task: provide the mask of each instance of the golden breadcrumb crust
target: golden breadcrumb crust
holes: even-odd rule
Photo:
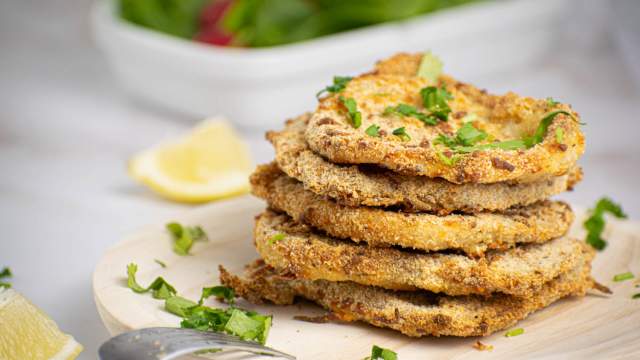
[[[582,296],[595,284],[590,276],[590,260],[544,285],[540,290],[525,297],[516,297],[505,294],[495,294],[489,297],[475,295],[459,296],[438,295],[425,291],[393,291],[371,286],[360,285],[352,282],[333,282],[322,280],[307,280],[293,279],[287,274],[282,274],[258,260],[248,266],[244,277],[235,276],[220,266],[220,279],[221,283],[234,289],[237,294],[254,303],[260,303],[265,300],[281,305],[292,304],[296,297],[302,297],[315,302],[332,312],[334,316],[343,321],[362,321],[378,327],[391,328],[411,337],[431,336],[485,336],[513,325],[533,312],[539,310],[564,297],[571,296]]]
[[[258,166],[250,178],[253,194],[266,200],[271,207],[285,212],[298,221],[320,229],[335,237],[349,239],[358,242],[365,242],[373,246],[387,246],[398,245],[404,247],[432,251],[447,249],[459,249],[469,254],[480,255],[488,249],[503,249],[511,247],[518,243],[540,243],[564,235],[568,230],[574,217],[570,207],[565,203],[557,201],[543,201],[524,207],[511,208],[500,212],[483,212],[475,214],[451,214],[442,216],[425,213],[406,213],[385,209],[366,207],[351,207],[342,205],[306,190],[300,182],[288,177],[273,165]]]
[[[454,184],[442,179],[403,175],[375,166],[349,165],[341,165],[330,163],[310,150],[304,138],[304,133],[311,114],[307,113],[287,122],[286,127],[280,131],[271,131],[267,133],[267,138],[274,146],[278,166],[288,175],[302,182],[307,189],[317,194],[330,197],[342,204],[352,206],[392,206],[401,208],[405,211],[427,211],[445,215],[453,211],[460,211],[471,213],[487,210],[491,211],[502,210],[515,206],[528,205],[573,188],[582,178],[582,170],[578,167],[572,168],[568,174],[525,184],[517,184],[505,182],[489,184]]]
[[[300,279],[338,281],[351,281],[365,285],[372,285],[395,290],[409,290],[422,289],[450,295],[487,294],[501,292],[518,296],[526,296],[541,289],[545,283],[570,270],[583,261],[590,251],[582,241],[563,237],[541,244],[524,245],[504,251],[489,251],[484,258],[474,259],[464,255],[452,253],[410,251],[393,248],[379,248],[356,244],[350,241],[338,240],[313,232],[308,226],[297,223],[285,215],[266,210],[256,221],[254,232],[255,246],[264,261],[275,268],[292,274]]]
[[[584,150],[584,137],[579,126],[579,115],[566,104],[552,104],[547,101],[519,96],[513,93],[497,96],[446,76],[440,76],[437,84],[431,84],[427,79],[416,76],[417,70],[407,58],[420,58],[421,54],[405,55],[380,62],[375,71],[356,77],[338,94],[332,94],[322,99],[312,116],[306,130],[306,139],[311,149],[334,163],[351,164],[376,164],[404,174],[443,178],[454,183],[492,183],[504,181],[531,182],[566,174],[574,165]],[[555,110],[563,110],[573,115],[558,114],[553,120],[542,142],[526,150],[509,150],[493,149],[458,155],[459,159],[453,166],[441,160],[446,148],[432,144],[439,134],[453,135],[466,121],[471,121],[475,127],[486,131],[492,140],[509,140],[520,139],[533,134],[544,116]],[[440,122],[435,126],[427,126],[414,117],[404,117],[396,115],[383,115],[385,108],[403,103],[422,109],[421,89],[433,85],[444,87],[454,96],[448,102],[452,111],[447,122]],[[354,128],[345,107],[338,98],[354,98],[362,115],[362,126]],[[412,140],[406,141],[392,134],[393,130],[404,126]],[[368,136],[364,131],[371,125],[380,126],[381,137]],[[558,141],[557,130],[562,132],[561,141]]]

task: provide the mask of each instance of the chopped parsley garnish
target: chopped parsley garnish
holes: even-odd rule
[[[0,288],[4,287],[5,288],[10,288],[11,286],[11,284],[1,280],[4,278],[9,278],[13,276],[13,275],[9,267],[4,267],[2,271],[0,273]]]
[[[586,242],[596,249],[601,250],[605,248],[607,244],[605,240],[601,237],[605,227],[605,221],[604,216],[607,212],[617,218],[626,218],[627,216],[623,211],[620,205],[616,204],[610,199],[605,197],[600,199],[596,204],[595,208],[591,209],[589,212],[590,216],[584,221],[583,225],[587,232]]]
[[[565,111],[560,110],[552,112],[546,115],[541,121],[533,135],[521,139],[509,140],[484,144],[475,144],[488,138],[488,134],[482,130],[475,128],[471,122],[466,122],[462,127],[458,129],[454,137],[441,134],[435,139],[434,144],[441,144],[446,146],[456,153],[470,153],[475,151],[495,149],[510,150],[515,150],[531,148],[542,141],[553,119],[559,114],[572,115]],[[556,140],[563,140],[564,134],[560,128],[560,133],[556,132]]]
[[[167,223],[166,228],[171,234],[174,240],[174,244],[173,248],[174,252],[180,255],[188,255],[193,243],[200,240],[207,240],[206,232],[199,226],[183,226],[177,222]]]
[[[137,293],[145,293],[151,291],[154,298],[159,299],[167,299],[176,295],[176,291],[174,287],[161,277],[157,277],[147,288],[143,287],[137,282],[135,277],[138,268],[136,264],[132,263],[127,266],[127,273],[128,277],[127,284],[130,289]]]
[[[548,107],[549,106],[554,106],[559,104],[561,103],[557,101],[551,97],[547,97],[546,99]]]
[[[164,262],[158,259],[154,259],[154,263],[155,262],[161,266],[161,267],[166,268],[167,266]]]
[[[392,132],[393,135],[400,137],[401,140],[404,141],[408,141],[412,139],[406,131],[405,127],[399,127],[401,128],[394,129]]]
[[[555,133],[556,141],[559,144],[563,144],[564,138],[564,132],[562,128],[557,128]]]
[[[407,116],[414,117],[421,121],[427,125],[436,125],[438,121],[437,118],[421,112],[417,110],[417,108],[411,105],[402,103],[395,106],[390,106],[386,108],[383,114],[385,116],[394,115]]]
[[[372,137],[380,137],[380,136],[379,132],[380,128],[378,125],[372,124],[372,125],[368,127],[365,131],[366,134]]]
[[[234,290],[228,287],[219,285],[221,286],[206,287],[202,289],[202,294],[198,304],[202,305],[205,299],[209,298],[211,296],[215,296],[219,300],[223,300],[229,304],[233,304],[235,301],[235,294]]]
[[[625,272],[627,273],[623,273],[614,275],[613,280],[615,282],[619,282],[627,280],[633,279],[634,277],[633,273],[629,272]]]
[[[365,358],[365,359],[370,360],[397,360],[397,355],[394,351],[380,347],[376,345],[373,345],[370,356]]]
[[[521,335],[524,333],[524,329],[522,328],[518,328],[507,331],[505,334],[505,337],[512,337]]]
[[[436,153],[439,159],[446,165],[451,167],[455,165],[460,159],[460,155],[453,155],[449,157],[450,156],[445,155],[442,151],[436,149]]]
[[[542,142],[549,126],[557,115],[562,114],[572,117],[570,113],[562,110],[558,110],[549,113],[541,120],[535,132],[532,136],[526,137],[523,140],[526,147],[530,148],[539,143]]]
[[[362,116],[361,112],[357,110],[357,105],[356,101],[352,98],[344,98],[342,95],[338,98],[347,110],[350,119],[354,128],[360,128],[362,121]]]
[[[422,98],[424,107],[430,114],[432,116],[442,121],[447,121],[449,113],[452,111],[447,102],[453,98],[451,94],[444,87],[440,88],[432,86],[421,89],[420,94]]]
[[[284,240],[285,236],[285,234],[283,233],[277,233],[270,237],[268,241],[269,244],[273,245],[277,242]]]
[[[241,337],[242,339],[256,341],[264,345],[271,325],[272,317],[241,309],[233,306],[235,295],[233,289],[223,286],[204,287],[198,303],[177,295],[175,288],[166,282],[162,277],[158,277],[146,288],[137,283],[135,276],[137,269],[137,265],[132,263],[127,266],[128,279],[127,284],[134,292],[143,293],[151,291],[154,298],[165,300],[165,310],[182,318],[181,327],[197,329],[203,331],[224,332]],[[204,300],[213,295],[219,299],[224,299],[231,307],[224,309],[214,308],[202,305]]]
[[[425,78],[430,81],[435,83],[442,72],[443,64],[441,60],[430,52],[426,52],[423,56],[420,63],[418,71],[417,76]]]
[[[352,80],[352,77],[344,76],[334,76],[332,85],[327,86],[316,94],[316,97],[319,98],[325,93],[338,93],[345,89],[346,85]]]
[[[183,318],[181,323],[181,327],[195,329],[203,331],[223,332],[238,336],[245,340],[250,340],[265,344],[271,325],[272,317],[233,307],[222,309],[200,305],[187,299],[179,297],[173,297],[165,300],[165,309],[170,312]]]

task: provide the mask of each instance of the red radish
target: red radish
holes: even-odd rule
[[[234,0],[217,0],[204,7],[200,15],[199,24],[199,32],[194,36],[194,40],[214,45],[225,46],[231,44],[234,36],[223,28],[222,21],[226,12],[230,7]]]

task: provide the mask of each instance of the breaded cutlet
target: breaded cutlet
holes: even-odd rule
[[[287,121],[284,130],[267,132],[267,139],[273,144],[277,164],[287,175],[301,181],[307,189],[319,195],[327,196],[342,204],[350,206],[368,206],[401,208],[405,212],[427,211],[445,215],[454,211],[473,213],[486,210],[491,211],[503,210],[515,206],[529,205],[570,189],[582,179],[582,170],[576,166],[564,175],[551,177],[534,182],[523,184],[504,182],[488,184],[454,184],[442,179],[403,175],[377,166],[357,165],[342,165],[331,163],[310,150],[303,136],[311,114],[307,113]]]
[[[269,206],[287,213],[296,220],[322,230],[335,237],[351,240],[355,242],[365,242],[372,246],[399,246],[430,251],[449,249],[458,249],[477,256],[481,255],[488,249],[503,249],[511,247],[518,243],[540,243],[564,235],[568,230],[574,217],[570,208],[566,203],[555,201],[544,201],[523,207],[517,207],[498,212],[483,212],[475,214],[451,214],[443,216],[425,213],[405,213],[391,210],[368,207],[351,207],[342,205],[306,190],[300,182],[288,177],[273,165],[264,165],[257,168],[250,178],[253,194],[266,200]]]
[[[334,163],[347,164],[375,164],[404,174],[443,178],[454,183],[493,183],[507,181],[527,183],[567,174],[584,151],[584,136],[580,129],[579,116],[569,105],[521,96],[510,92],[504,95],[494,95],[441,74],[436,83],[417,75],[417,68],[412,69],[410,59],[421,59],[421,54],[395,56],[379,63],[374,71],[352,78],[341,92],[331,94],[321,99],[306,128],[305,138],[311,149]],[[455,155],[458,161],[451,160],[446,148],[435,143],[440,135],[452,136],[467,122],[489,135],[478,144],[488,144],[494,141],[521,140],[534,134],[543,118],[555,111],[562,111],[553,117],[540,142],[534,146],[513,150],[498,148],[483,149]],[[388,112],[387,108],[405,104],[424,112],[421,90],[431,86],[445,89],[451,96],[447,103],[451,110],[446,121],[438,121],[434,126],[426,125],[414,115],[404,116]],[[345,103],[345,99],[352,100],[361,116],[361,124],[357,129]],[[371,126],[378,126],[378,136],[371,136],[365,131]],[[392,133],[402,127],[409,138],[397,136]],[[449,157],[450,161],[442,161],[443,156]]]

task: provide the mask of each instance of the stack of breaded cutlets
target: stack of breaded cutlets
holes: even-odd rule
[[[354,78],[337,78],[320,99],[315,111],[287,121],[283,130],[268,132],[267,137],[275,148],[276,162],[258,167],[251,177],[253,193],[268,202],[268,208],[256,218],[254,243],[262,259],[248,265],[246,274],[237,277],[221,267],[221,281],[249,300],[289,304],[298,296],[318,303],[342,320],[358,320],[413,336],[434,335],[471,336],[486,335],[509,326],[565,296],[581,296],[596,284],[590,276],[590,265],[595,252],[582,242],[565,236],[575,216],[567,204],[547,198],[572,188],[581,178],[581,170],[575,165],[585,146],[576,111],[551,99],[539,100],[508,93],[500,97],[440,74],[441,63],[429,54],[399,54],[377,63],[374,70]]]

